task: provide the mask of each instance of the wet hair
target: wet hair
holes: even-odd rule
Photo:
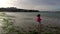
[[[39,16],[40,16],[40,14],[36,15]]]

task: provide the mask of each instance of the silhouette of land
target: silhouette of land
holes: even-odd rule
[[[60,13],[60,11],[45,11],[33,10],[24,9],[20,9],[15,7],[10,7],[6,8],[0,8],[0,12],[35,12],[46,13]]]
[[[13,7],[9,7],[7,8],[0,8],[0,12],[40,12],[37,10],[30,10],[24,9],[20,9]]]

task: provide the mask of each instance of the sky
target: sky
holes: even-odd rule
[[[43,11],[60,11],[60,0],[0,0],[0,7],[16,7],[22,9],[30,9]]]

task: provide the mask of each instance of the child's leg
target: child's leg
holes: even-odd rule
[[[39,23],[38,26],[39,30],[39,34],[41,34],[41,23]]]

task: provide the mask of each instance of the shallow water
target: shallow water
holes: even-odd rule
[[[9,15],[14,16],[16,17],[15,22],[15,24],[13,25],[20,26],[24,27],[24,26],[29,25],[27,26],[35,24],[36,26],[37,24],[36,19],[36,15],[39,14],[41,14],[41,19],[42,19],[41,23],[44,24],[52,26],[60,26],[60,17],[59,19],[60,15],[59,17],[60,14],[58,13],[44,13],[32,12],[26,12],[28,13],[24,12],[4,12]],[[23,26],[21,25],[25,25]]]
[[[44,13],[32,12],[5,12],[6,14],[10,16],[15,16],[12,18],[15,18],[14,24],[12,25],[19,27],[17,29],[21,31],[23,31],[22,29],[26,30],[25,31],[32,30],[33,32],[34,28],[36,31],[36,28],[38,25],[39,24],[36,20],[36,16],[37,14],[41,14],[41,20],[42,18],[41,23],[42,24],[50,26],[56,26],[60,27],[60,17],[59,19],[60,15],[59,17],[60,14],[58,13]],[[0,33],[3,32],[1,28],[0,29]],[[0,20],[1,20],[1,19],[0,18]],[[21,28],[21,29],[20,30],[20,28]]]

